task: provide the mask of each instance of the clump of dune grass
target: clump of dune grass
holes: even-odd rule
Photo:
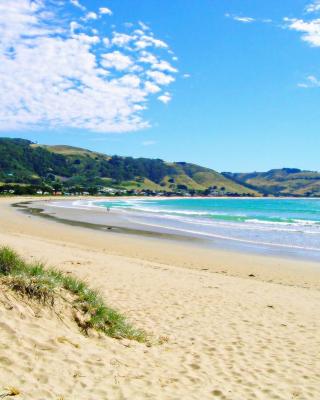
[[[10,276],[6,276],[3,281],[10,289],[28,297],[32,299],[36,300],[44,305],[49,305],[54,306],[55,298],[55,293],[54,289],[53,282],[49,280],[45,277],[31,277],[26,275],[22,275]]]
[[[7,391],[4,393],[0,394],[0,398],[11,397],[16,396],[20,394],[21,394],[20,390],[14,387],[9,387],[5,389]]]
[[[2,282],[12,290],[46,305],[54,306],[55,301],[58,297],[62,298],[62,290],[69,292],[73,296],[72,306],[74,310],[74,319],[82,330],[86,333],[91,329],[101,332],[111,337],[121,339],[125,338],[142,342],[146,342],[146,336],[143,331],[136,329],[127,322],[124,316],[106,305],[102,297],[95,291],[89,288],[86,283],[74,277],[52,268],[46,268],[42,263],[28,263],[24,260],[14,251],[7,247],[0,247],[0,277]]]

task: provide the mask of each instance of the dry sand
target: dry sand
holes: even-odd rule
[[[69,226],[24,214],[10,206],[14,199],[1,199],[0,204],[0,244],[13,247],[28,259],[39,259],[84,279],[93,287],[100,290],[109,305],[122,311],[135,326],[164,339],[164,344],[150,347],[133,342],[116,340],[105,337],[86,337],[81,334],[75,324],[66,318],[61,319],[53,312],[21,301],[0,287],[0,396],[9,385],[17,388],[22,392],[16,399],[81,399],[85,400],[108,399],[166,399],[223,399],[238,400],[261,399],[320,399],[320,266],[312,263],[286,260],[201,249],[192,246],[145,238],[97,232],[89,229]]]

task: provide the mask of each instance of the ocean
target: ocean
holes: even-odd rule
[[[198,237],[216,242],[220,240],[236,243],[240,246],[271,248],[286,251],[293,250],[311,253],[320,259],[320,199],[264,199],[204,198],[168,199],[151,198],[139,199],[135,198],[127,199],[118,198],[107,201],[95,201],[86,204],[96,207],[105,207],[110,208],[110,212],[118,212],[131,223],[135,224],[144,229]]]

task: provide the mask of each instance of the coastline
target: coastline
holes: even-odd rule
[[[61,222],[72,224],[77,224],[101,230],[108,230],[125,233],[138,234],[143,236],[165,238],[182,241],[192,241],[196,244],[215,249],[250,254],[255,254],[285,258],[306,260],[320,263],[319,241],[310,241],[314,233],[319,234],[319,230],[307,231],[308,241],[305,242],[301,234],[306,225],[297,227],[288,226],[283,222],[271,222],[278,225],[277,230],[274,225],[261,229],[261,224],[252,224],[248,218],[244,223],[227,224],[221,220],[215,220],[213,224],[207,219],[187,219],[188,215],[193,214],[193,210],[168,210],[169,215],[163,210],[159,209],[145,208],[145,204],[154,199],[144,199],[116,198],[118,199],[91,200],[45,201],[35,202],[26,207],[41,216],[55,219]],[[111,212],[106,212],[105,207],[97,206],[95,202],[105,203],[132,202],[133,209],[112,207]],[[176,200],[193,201],[198,199],[177,199],[163,198],[160,200],[173,202]],[[195,214],[202,215],[209,211],[201,212],[194,211]],[[287,232],[292,234],[286,237]],[[186,215],[186,219],[180,217]]]
[[[261,254],[248,251],[237,251],[233,249],[216,246],[208,246],[207,242],[196,238],[152,231],[137,230],[135,226],[128,228],[126,219],[121,226],[117,214],[115,218],[98,207],[94,211],[106,218],[108,222],[100,224],[88,223],[85,218],[86,213],[81,214],[85,220],[79,220],[79,209],[75,210],[74,215],[71,209],[60,208],[58,215],[47,210],[43,213],[37,207],[39,199],[25,198],[22,202],[8,199],[6,203],[10,205],[9,209],[16,209],[15,216],[22,214],[17,206],[25,201],[30,202],[32,217],[41,227],[41,238],[44,233],[48,239],[60,237],[67,242],[73,242],[100,251],[104,251],[110,254],[122,256],[186,268],[203,270],[236,277],[247,278],[286,285],[315,288],[320,289],[320,263],[312,260],[276,255],[266,252]],[[30,219],[27,219],[27,226],[22,224],[26,234],[35,234],[33,226],[30,230]],[[33,214],[32,209],[35,203],[37,211]],[[28,208],[25,216],[30,217]],[[109,247],[104,244],[107,238]],[[47,200],[58,200],[54,197]],[[74,200],[81,200],[84,198],[80,197]],[[95,196],[90,200],[97,200]]]
[[[192,400],[205,399],[288,400],[293,398],[303,400],[316,399],[320,389],[318,355],[319,347],[320,268],[318,263],[204,248],[193,243],[107,231],[103,232],[86,227],[70,225],[22,212],[11,204],[37,199],[27,198],[0,199],[1,222],[0,229],[0,243],[14,248],[28,260],[40,260],[83,279],[102,294],[108,304],[122,312],[134,325],[163,340],[163,344],[149,347],[130,341],[119,341],[106,337],[85,337],[71,325],[44,310],[37,313],[19,303],[12,308],[2,306],[6,304],[1,295],[0,344],[2,351],[0,362],[0,386],[14,386],[21,389],[22,399],[31,400],[66,398],[83,400],[111,398],[115,399]]]

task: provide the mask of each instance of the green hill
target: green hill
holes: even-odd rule
[[[86,188],[93,187],[109,187],[121,190],[142,191],[158,191],[170,193],[190,192],[192,194],[239,195],[259,195],[257,191],[248,188],[228,178],[213,170],[196,165],[183,162],[167,163],[159,159],[154,159],[111,156],[75,147],[60,145],[52,146],[35,144],[27,140],[19,139],[0,138],[0,181],[7,184],[34,185],[45,185],[66,190],[81,186]]]
[[[265,195],[284,196],[292,196],[301,197],[305,196],[310,197],[320,197],[320,173],[311,171],[303,171],[299,169],[291,168],[285,168],[281,169],[274,169],[267,172],[239,173],[233,173],[227,172],[222,174],[227,178],[258,191]]]
[[[44,191],[65,191],[76,192],[87,191],[94,193],[98,190],[112,188],[120,192],[138,193],[143,192],[151,193],[158,192],[169,194],[186,194],[244,196],[242,195],[257,196],[265,195],[278,196],[300,196],[320,197],[320,173],[290,168],[274,169],[267,172],[235,173],[226,172],[221,174],[211,169],[184,162],[168,163],[159,159],[139,158],[112,156],[76,147],[61,145],[50,146],[36,144],[24,139],[18,139],[0,138],[0,186],[0,191],[7,191],[11,188],[3,189],[5,185],[13,185],[39,187]],[[19,192],[16,187],[14,193]],[[31,194],[35,189],[30,189]]]

